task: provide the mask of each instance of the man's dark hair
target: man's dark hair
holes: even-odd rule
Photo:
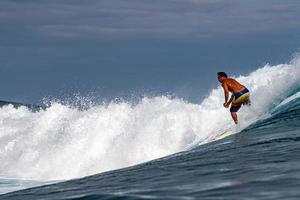
[[[227,78],[228,77],[226,73],[224,72],[218,72],[218,74],[217,72],[218,76],[225,77]]]

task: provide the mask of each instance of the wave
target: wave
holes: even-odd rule
[[[191,148],[200,143],[205,143],[213,136],[221,133],[234,126],[228,111],[222,107],[224,99],[222,90],[219,86],[211,92],[200,104],[192,104],[181,99],[162,96],[150,98],[145,97],[139,103],[135,104],[128,102],[111,102],[107,104],[93,106],[85,110],[78,109],[70,106],[55,102],[46,108],[33,111],[25,106],[15,107],[11,104],[0,107],[0,163],[0,177],[39,180],[58,180],[75,178],[134,165],[140,163],[158,158]],[[294,92],[300,85],[300,59],[295,59],[292,63],[273,66],[267,65],[246,76],[236,77],[240,82],[247,86],[251,93],[252,107],[243,107],[239,113],[240,123],[240,130],[257,121],[270,116],[273,110],[293,95],[298,95]]]
[[[251,125],[236,135],[211,143],[195,147],[191,150],[178,153],[135,166],[59,183],[49,183],[27,182],[24,186],[30,187],[35,186],[34,188],[23,190],[18,185],[25,182],[18,180],[4,180],[4,184],[12,182],[14,188],[9,190],[21,190],[11,193],[0,195],[0,199],[40,199],[66,199],[79,199],[146,199],[214,199],[221,196],[227,199],[243,199],[251,197],[255,199],[264,199],[272,197],[272,199],[294,199],[295,196],[299,196],[299,179],[295,172],[299,171],[299,151],[298,144],[300,140],[299,134],[300,107],[295,102],[300,103],[300,99],[298,98],[293,102],[285,104],[286,110]],[[39,185],[45,186],[35,187]]]

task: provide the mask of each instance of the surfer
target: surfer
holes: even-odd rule
[[[230,110],[232,118],[236,125],[238,122],[237,111],[240,109],[241,105],[250,105],[250,96],[249,91],[246,87],[242,85],[237,81],[235,79],[229,78],[225,72],[219,72],[217,73],[218,77],[218,80],[221,84],[224,90],[225,102],[223,105],[226,109],[227,108],[231,105]],[[228,101],[229,93],[230,91],[232,94],[231,98]]]

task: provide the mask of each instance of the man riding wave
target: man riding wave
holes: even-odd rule
[[[223,105],[227,109],[231,103],[231,105],[230,110],[232,118],[236,125],[238,122],[237,112],[241,107],[241,105],[246,105],[244,104],[250,105],[250,97],[249,90],[243,85],[242,85],[237,81],[235,79],[229,78],[225,72],[219,72],[217,73],[218,77],[218,80],[221,84],[224,90],[225,102]],[[229,93],[230,91],[232,94],[231,98],[228,101]]]

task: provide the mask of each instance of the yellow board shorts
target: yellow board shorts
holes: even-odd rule
[[[246,88],[238,92],[233,94],[234,96],[234,100],[232,102],[231,109],[230,107],[230,112],[237,112],[240,108],[242,104],[249,102],[250,98],[249,90]]]

